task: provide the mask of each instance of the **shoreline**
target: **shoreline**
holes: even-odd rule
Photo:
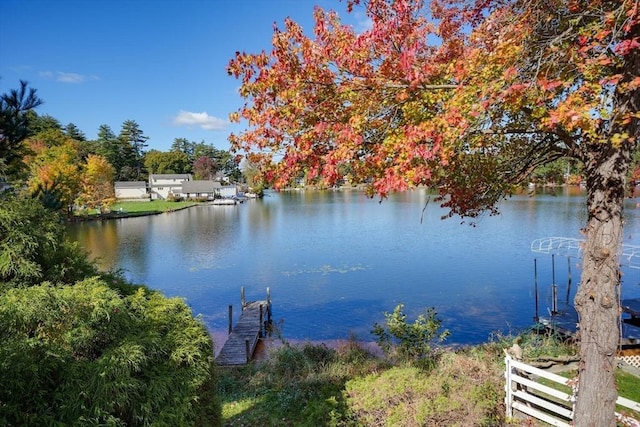
[[[318,345],[325,345],[331,349],[337,349],[353,340],[349,338],[326,340],[296,339],[288,339],[277,336],[267,336],[258,340],[258,343],[252,360],[257,361],[267,360],[270,351],[284,346],[288,344],[295,345],[307,344]],[[209,334],[214,343],[214,357],[218,356],[228,337],[228,333],[223,330],[209,330]],[[382,350],[376,342],[370,341],[364,341],[355,339],[354,341],[360,346],[366,349],[376,356],[383,356]]]

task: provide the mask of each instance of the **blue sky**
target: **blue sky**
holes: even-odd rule
[[[124,120],[135,120],[149,140],[148,149],[168,150],[176,137],[199,142],[203,140],[219,149],[228,149],[227,135],[243,130],[243,125],[228,123],[228,115],[242,105],[243,100],[237,95],[239,81],[227,75],[225,67],[236,51],[257,52],[269,49],[274,21],[282,28],[284,19],[289,16],[302,25],[309,34],[313,29],[313,5],[338,11],[345,22],[355,26],[364,25],[363,13],[346,14],[346,3],[334,0],[0,0],[0,94],[17,87],[20,79],[28,81],[45,103],[35,111],[52,116],[64,124],[75,123],[89,139],[95,139],[100,124],[108,124],[117,135]]]

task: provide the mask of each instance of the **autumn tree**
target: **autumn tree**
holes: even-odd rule
[[[43,196],[49,194],[54,194],[61,203],[66,213],[71,214],[74,203],[81,190],[82,180],[82,165],[79,151],[78,142],[71,139],[66,139],[50,146],[39,144],[36,136],[30,144],[35,154],[29,160],[30,175],[27,181],[28,190],[31,194]]]
[[[79,202],[84,205],[85,204],[90,208],[98,208],[102,213],[115,201],[114,182],[115,170],[105,157],[93,154],[89,154],[83,169],[82,178],[82,190]]]
[[[246,158],[242,164],[242,171],[244,182],[248,185],[250,192],[262,195],[264,190],[267,186],[263,181],[263,176],[261,175],[259,167],[258,167]]]
[[[29,126],[28,114],[44,102],[36,94],[37,90],[33,88],[29,88],[27,81],[20,81],[20,88],[11,90],[7,93],[0,95],[0,166],[2,166],[7,176],[14,176],[20,172],[23,168],[22,158],[25,153],[24,140],[32,134],[32,132]]]
[[[622,236],[625,181],[637,143],[640,96],[640,29],[637,0],[484,0],[432,0],[427,9],[421,0],[348,0],[348,8],[364,6],[372,27],[360,33],[341,23],[338,14],[316,8],[313,38],[306,35],[298,24],[289,19],[273,32],[272,51],[253,54],[238,52],[228,65],[228,73],[240,79],[245,105],[230,116],[235,121],[245,120],[249,125],[247,131],[229,136],[234,150],[246,152],[251,163],[259,166],[265,179],[279,189],[301,174],[333,186],[346,171],[358,181],[370,183],[369,192],[384,197],[390,192],[426,185],[436,188],[451,215],[474,217],[486,211],[497,213],[496,203],[529,179],[536,168],[564,158],[583,163],[586,178],[588,219],[585,225],[581,284],[574,303],[579,314],[581,364],[575,422],[577,426],[615,425],[614,408],[616,396],[614,372],[618,339],[620,271],[618,257]]]
[[[215,162],[209,157],[205,156],[202,156],[195,160],[193,164],[193,168],[194,178],[198,180],[211,180],[214,176],[217,169]]]

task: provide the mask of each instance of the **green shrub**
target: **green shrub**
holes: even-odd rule
[[[18,286],[23,287],[39,283],[44,281],[70,283],[97,273],[95,265],[88,260],[87,253],[76,244],[66,241],[64,237],[64,227],[57,214],[46,209],[38,200],[10,198],[0,202],[0,290]]]
[[[185,303],[179,299],[168,299],[143,287],[125,297],[97,278],[92,278],[72,285],[56,286],[46,284],[8,290],[0,296],[0,375],[3,381],[0,391],[0,425],[168,425],[192,425],[206,417],[208,426],[219,424],[219,411],[213,383],[213,351],[211,339],[202,323],[194,319]]]
[[[404,305],[399,303],[392,313],[384,313],[386,321],[384,326],[375,323],[372,332],[377,338],[378,344],[387,355],[405,361],[415,361],[427,366],[432,363],[437,351],[433,346],[435,341],[443,341],[449,334],[448,330],[440,331],[441,323],[434,308],[428,308],[424,314],[419,315],[412,325],[407,323],[406,316],[403,311]]]

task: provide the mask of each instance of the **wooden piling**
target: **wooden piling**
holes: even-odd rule
[[[268,301],[262,301],[248,302],[244,300],[244,286],[241,290],[241,297],[242,309],[240,318],[234,328],[232,325],[232,305],[229,306],[229,329],[230,333],[224,345],[216,359],[217,364],[223,366],[229,366],[242,365],[248,363],[252,358],[260,338],[264,337],[263,329],[264,325],[264,311],[267,310],[267,316],[270,322],[271,318],[270,295],[268,291]]]

